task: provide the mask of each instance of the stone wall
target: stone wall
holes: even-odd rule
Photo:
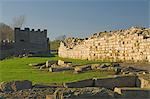
[[[150,96],[150,89],[146,88],[132,88],[127,87],[123,88],[115,88],[114,91],[115,92],[119,94],[120,94],[120,96],[116,98],[124,98],[137,99],[137,98],[140,99],[140,98],[143,99],[148,99]]]
[[[64,83],[64,87],[69,88],[76,88],[91,87],[101,87],[113,89],[116,87],[132,87],[141,86],[136,84],[139,84],[137,83],[136,82],[138,78],[137,76],[128,75],[126,76],[118,76],[114,77],[102,78],[96,78],[84,80],[78,81],[76,82]]]
[[[15,40],[12,42],[7,41],[3,42],[5,41],[0,42],[0,59],[6,58],[7,57],[15,55],[21,55],[26,53],[27,54],[31,52],[32,53],[41,55],[42,54],[49,54],[49,47],[50,49],[49,44],[49,39],[47,37],[47,30],[43,30],[42,32],[39,28],[36,32],[34,29],[30,30],[29,28],[24,28],[26,29],[22,30],[19,28],[15,28],[14,32]]]
[[[34,29],[30,30],[29,28],[24,28],[26,29],[22,30],[19,28],[15,28],[15,45],[16,43],[15,47],[17,51],[18,50],[17,54],[19,51],[20,53],[25,52],[41,53],[48,53],[49,51],[49,41],[47,37],[47,30],[41,31],[39,28],[36,32]]]
[[[116,87],[136,87],[137,85],[136,84],[137,76],[119,76],[117,77],[106,78],[100,79],[96,79],[95,82],[95,87],[103,87],[113,89]]]
[[[15,50],[14,47],[15,47],[15,43],[14,42],[10,42],[6,41],[4,42],[0,42],[0,59],[1,59],[12,56]]]
[[[65,83],[64,84],[65,87],[68,88],[78,88],[89,87],[93,87],[94,85],[94,80],[92,79],[86,79],[88,80],[83,80],[75,82]]]
[[[83,40],[80,42],[76,44],[75,42],[73,45],[73,47],[69,47],[65,42],[61,42],[58,53],[60,57],[68,58],[81,59],[93,60],[112,61],[116,62],[121,61],[130,61],[135,62],[142,61],[150,62],[150,29],[149,29],[133,27],[132,28],[124,30],[113,31],[109,32],[104,32],[96,33],[92,36],[88,38]]]

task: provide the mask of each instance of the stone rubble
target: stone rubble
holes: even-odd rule
[[[133,67],[127,66],[128,67],[123,67],[118,63],[114,62],[110,63],[98,63],[94,64],[82,65],[72,64],[74,63],[63,61],[64,60],[60,60],[56,61],[48,61],[40,63],[37,63],[29,64],[30,66],[34,66],[39,68],[39,70],[44,70],[44,69],[50,72],[56,72],[69,71],[69,70],[74,72],[75,73],[81,73],[92,70],[107,71],[113,71],[118,75],[134,74],[148,74],[149,72],[145,70],[139,69],[137,69]]]
[[[65,99],[73,99],[71,98],[79,99],[93,97],[97,98],[95,97],[99,98],[97,97],[105,97],[109,98],[114,97],[114,94],[116,94],[112,91],[108,89],[95,87],[86,87],[84,88],[65,88],[57,89],[54,94],[55,98],[55,99],[59,98],[58,99],[60,99],[60,97],[63,97]]]
[[[79,73],[87,71],[92,70],[91,65],[85,65],[83,66],[76,66],[74,69],[74,71],[75,73]]]
[[[103,99],[109,99],[128,98],[126,99],[135,98],[135,99],[139,98],[143,99],[144,97],[149,98],[148,93],[149,95],[150,89],[150,81],[148,78],[150,77],[149,75],[145,75],[135,76],[127,75],[129,76],[122,76],[107,78],[97,78],[97,81],[96,78],[95,78],[87,80],[78,81],[71,83],[70,81],[69,86],[71,87],[65,87],[63,83],[63,85],[55,83],[53,84],[38,84],[32,85],[32,82],[28,81],[16,81],[1,83],[0,86],[5,86],[5,90],[4,91],[4,87],[0,87],[1,89],[0,94],[0,98],[3,99],[99,99],[100,97]],[[113,89],[112,89],[108,87],[113,87]],[[31,87],[30,84],[27,83],[31,83]],[[95,83],[92,82],[94,81]],[[134,93],[134,98],[133,96]],[[132,93],[133,91],[133,95]]]

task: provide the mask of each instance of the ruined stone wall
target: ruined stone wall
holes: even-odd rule
[[[117,62],[118,61],[131,61],[133,62],[144,61],[150,62],[150,29],[132,27],[132,28],[124,30],[121,30],[109,32],[103,32],[97,33],[87,39],[84,40],[78,44],[75,45],[71,48],[67,47],[65,43],[61,42],[59,49],[59,56],[62,57],[66,58],[85,59],[92,60],[113,61]]]
[[[137,76],[127,75],[125,76],[121,76],[102,78],[96,78],[83,80],[75,82],[72,82],[66,83],[63,85],[67,88],[76,88],[91,87],[101,87],[113,89],[116,87],[134,87],[138,86],[136,84],[136,82],[138,78]]]

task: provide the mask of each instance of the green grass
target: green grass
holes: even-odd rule
[[[92,78],[95,77],[107,77],[109,75],[113,75],[113,72],[99,71],[90,71],[83,73],[79,74],[75,74],[71,72],[73,71],[60,72],[52,73],[47,71],[43,71],[36,69],[31,66],[27,65],[30,63],[37,63],[44,62],[48,60],[56,60],[61,59],[63,58],[59,58],[56,56],[54,57],[46,57],[48,58],[41,57],[23,58],[14,58],[1,61],[0,62],[0,82],[4,81],[21,80],[29,80],[33,82],[34,83],[57,83],[70,82],[75,81]],[[97,63],[98,61],[97,62],[93,61],[82,60],[70,59],[64,59],[62,60],[72,61],[73,63],[80,64],[84,64]]]

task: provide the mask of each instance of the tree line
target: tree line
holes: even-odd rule
[[[5,23],[0,23],[0,41],[5,40],[10,40],[10,41],[14,40],[14,28],[16,27],[21,28],[25,22],[25,16],[23,15],[15,17],[12,19],[12,24],[9,25]]]

